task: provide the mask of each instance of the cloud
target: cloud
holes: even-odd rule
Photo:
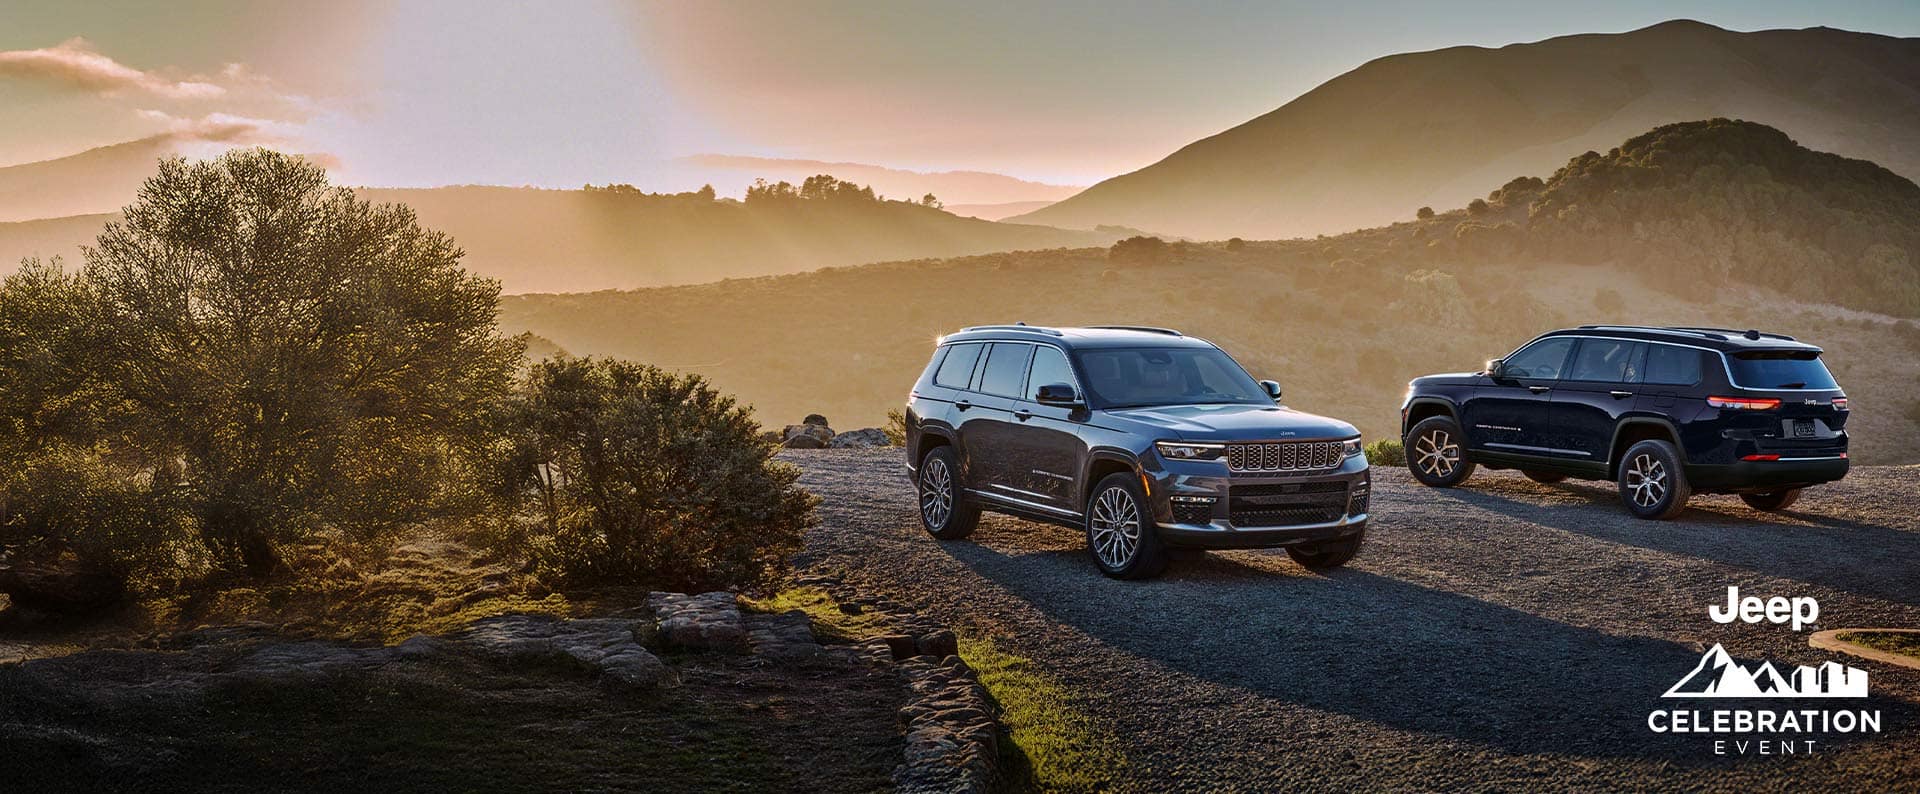
[[[111,95],[138,92],[171,99],[203,99],[226,95],[226,89],[213,83],[197,80],[174,80],[154,72],[134,69],[96,51],[84,39],[74,38],[49,48],[22,50],[0,51],[0,75],[32,80],[41,80],[100,95]]]
[[[136,111],[141,118],[161,124],[163,133],[182,141],[250,145],[272,145],[284,143],[297,136],[298,125],[286,122],[221,113],[212,113],[197,118],[176,116],[160,110],[144,109]]]
[[[215,112],[199,117],[183,117],[152,109],[143,109],[136,112],[141,118],[158,123],[162,129],[160,133],[180,145],[175,151],[198,158],[215,157],[229,148],[259,146],[295,151],[307,145],[302,139],[302,126],[296,123]],[[308,151],[299,153],[305,159],[329,170],[338,170],[344,165],[337,156],[324,152]]]

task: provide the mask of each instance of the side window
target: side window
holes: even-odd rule
[[[1668,385],[1691,385],[1700,382],[1702,374],[1702,351],[1695,349],[1662,344],[1650,344],[1647,351],[1644,383]]]
[[[1035,346],[1027,344],[996,343],[991,346],[986,365],[983,371],[979,391],[1005,397],[1020,398],[1028,364]]]
[[[1587,338],[1580,341],[1568,378],[1577,381],[1592,381],[1612,383],[1625,383],[1633,381],[1633,360],[1641,345],[1629,340]]]
[[[934,383],[939,386],[950,388],[965,389],[969,387],[969,381],[983,345],[979,344],[958,344],[950,346],[945,358],[934,378]]]
[[[1507,376],[1541,379],[1557,379],[1562,377],[1566,362],[1576,340],[1570,337],[1555,337],[1538,341],[1513,354],[1504,362]]]
[[[1064,353],[1058,349],[1044,345],[1036,347],[1023,399],[1033,400],[1040,386],[1064,383],[1075,386],[1076,390],[1080,389],[1069,366]]]

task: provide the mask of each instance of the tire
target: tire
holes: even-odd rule
[[[1531,470],[1523,470],[1523,474],[1529,479],[1535,482],[1545,484],[1551,484],[1558,483],[1566,479],[1568,475],[1543,471]]]
[[[967,538],[977,526],[980,515],[979,507],[962,496],[957,476],[959,468],[952,446],[940,446],[931,451],[922,461],[916,483],[921,519],[924,529],[935,538],[943,540],[955,540]]]
[[[1356,556],[1363,544],[1365,535],[1364,531],[1349,538],[1323,542],[1309,546],[1297,546],[1287,547],[1287,553],[1294,561],[1311,570],[1326,570],[1342,566]]]
[[[1741,494],[1742,500],[1753,509],[1770,512],[1784,510],[1796,502],[1803,489],[1793,488],[1761,493]]]
[[[1461,443],[1465,438],[1456,421],[1448,416],[1433,416],[1416,423],[1403,440],[1409,470],[1421,484],[1433,487],[1452,487],[1469,479],[1477,465],[1466,458]]]
[[[1119,579],[1143,579],[1155,577],[1165,569],[1169,555],[1158,536],[1143,490],[1137,476],[1131,473],[1116,473],[1103,478],[1096,486],[1089,499],[1085,516],[1085,526],[1089,552],[1104,575]]]
[[[1672,443],[1664,440],[1644,440],[1629,447],[1620,463],[1618,481],[1622,501],[1630,512],[1638,518],[1652,520],[1671,519],[1684,511],[1691,492],[1677,451]]]

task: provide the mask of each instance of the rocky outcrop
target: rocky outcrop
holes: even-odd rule
[[[971,668],[958,656],[958,635],[888,598],[863,594],[832,576],[813,574],[799,577],[798,584],[826,589],[847,614],[879,614],[896,633],[873,638],[865,645],[868,657],[881,664],[891,664],[906,682],[912,695],[899,711],[906,740],[903,762],[894,770],[893,779],[898,792],[965,792],[970,794],[991,791],[999,775],[999,743],[1002,732],[996,704]]]
[[[653,592],[647,596],[647,606],[654,613],[660,639],[667,645],[684,649],[740,653],[750,650],[747,631],[733,593],[713,592],[695,595],[677,593]]]
[[[832,448],[870,448],[891,446],[891,441],[883,430],[876,428],[864,428],[834,435],[827,445]]]
[[[479,620],[449,639],[482,655],[506,661],[568,660],[598,673],[609,685],[630,689],[644,689],[658,686],[669,675],[665,664],[643,646],[635,630],[635,620],[624,618],[600,618],[565,620],[538,614],[510,614]],[[410,655],[430,655],[435,645],[430,638],[416,637],[394,650],[399,651],[415,641],[425,640],[411,650]]]

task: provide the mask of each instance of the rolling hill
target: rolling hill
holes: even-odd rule
[[[797,201],[760,203],[619,192],[470,186],[426,189],[361,189],[356,192],[370,201],[403,203],[413,208],[425,226],[452,235],[466,251],[465,265],[474,272],[501,280],[507,292],[576,292],[693,283],[907,258],[960,256],[997,251],[1103,245],[1122,235],[1117,231],[1089,232],[966,218],[901,201]],[[60,255],[73,262],[112,214],[0,224],[0,273],[10,272],[22,257]]]
[[[1416,207],[1457,207],[1514,174],[1547,172],[1583,150],[1606,151],[1620,141],[1661,124],[1720,115],[1768,123],[1816,149],[1874,161],[1909,178],[1920,177],[1920,41],[1823,28],[1735,32],[1692,21],[1674,21],[1627,33],[1568,36],[1498,48],[1462,47],[1382,57],[1348,72],[1267,114],[1189,145],[1139,171],[1108,179],[1071,198],[1011,220],[1074,228],[1110,223],[1202,239],[1308,236],[1370,226],[1410,217]]]
[[[1427,372],[1469,370],[1550,328],[1577,323],[1628,323],[1758,328],[1795,335],[1826,347],[1830,365],[1853,400],[1854,455],[1864,463],[1920,463],[1920,402],[1911,387],[1920,377],[1919,279],[1920,187],[1871,163],[1811,151],[1764,125],[1719,119],[1670,125],[1635,136],[1607,155],[1579,155],[1545,178],[1515,178],[1467,208],[1323,239],[1074,249],[889,263],[682,287],[577,295],[518,295],[503,302],[502,325],[511,332],[533,331],[576,354],[619,356],[705,376],[754,405],[762,423],[781,424],[818,411],[845,428],[879,423],[887,409],[898,407],[938,336],[968,325],[1017,321],[1058,325],[1130,323],[1176,327],[1222,344],[1255,374],[1284,382],[1291,405],[1350,419],[1371,439],[1397,435],[1397,409],[1407,379]],[[1809,283],[1809,264],[1827,284]]]
[[[143,181],[154,172],[156,160],[176,154],[177,142],[173,136],[161,135],[89,150],[57,159],[0,167],[0,223],[113,212],[129,203]]]

